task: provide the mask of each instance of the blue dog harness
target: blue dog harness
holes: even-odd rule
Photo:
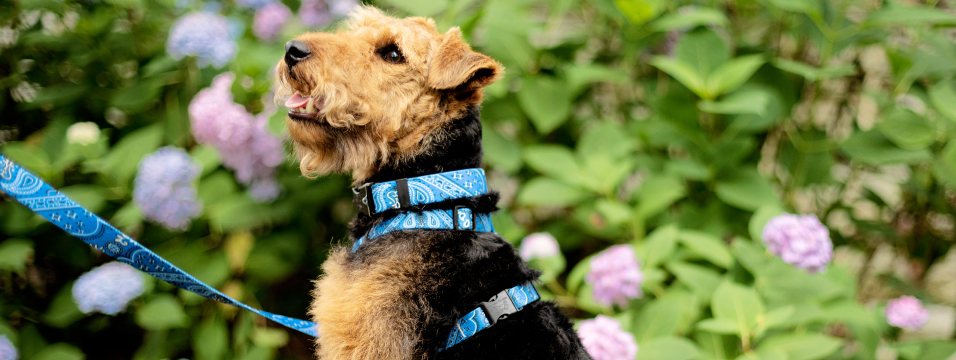
[[[248,310],[290,328],[315,337],[319,336],[317,324],[259,310],[237,301],[190,275],[148,249],[18,165],[0,155],[0,189],[47,220],[96,249],[116,259],[161,280],[209,299]],[[375,199],[365,196],[368,214],[399,208],[479,195],[488,192],[483,171],[478,168],[450,172],[363,186],[363,190],[371,189]],[[457,321],[440,352],[451,347],[541,298],[531,282],[502,291]],[[446,229],[494,232],[489,213],[476,214],[468,207],[457,207],[451,210],[434,210],[399,215],[378,225],[357,241],[353,251],[364,241],[395,230],[414,229]]]

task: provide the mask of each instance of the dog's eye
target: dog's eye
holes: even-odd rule
[[[405,63],[405,58],[399,50],[397,46],[393,45],[389,45],[382,48],[378,51],[383,60],[390,63],[396,64]]]

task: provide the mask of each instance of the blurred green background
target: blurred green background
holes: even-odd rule
[[[487,89],[483,110],[485,163],[491,188],[502,192],[501,211],[494,216],[497,232],[517,245],[529,233],[545,231],[556,236],[563,254],[531,263],[545,272],[541,292],[575,320],[611,315],[639,342],[639,360],[748,359],[786,360],[853,359],[946,360],[956,357],[956,253],[953,249],[956,195],[956,1],[804,0],[384,0],[372,3],[396,15],[433,16],[441,31],[459,25],[474,48],[506,66],[505,78]],[[223,71],[237,74],[232,95],[252,113],[267,112],[271,131],[282,135],[284,111],[270,106],[271,73],[287,39],[309,29],[293,16],[275,41],[261,40],[251,33],[254,11],[227,0],[220,3],[165,0],[4,0],[0,14],[0,151],[188,272],[252,306],[304,319],[314,278],[331,245],[345,242],[347,222],[354,217],[347,176],[304,179],[291,155],[276,175],[284,191],[274,202],[255,203],[212,148],[197,144],[191,133],[187,107],[196,93]],[[82,314],[71,300],[71,284],[81,273],[110,260],[8,198],[0,204],[0,332],[17,344],[21,359],[309,359],[313,340],[251,314],[215,303],[149,278],[146,291],[120,315]],[[186,232],[172,232],[145,220],[131,198],[137,164],[143,156],[167,144],[184,148],[204,165],[197,187],[205,209]],[[824,274],[810,275],[767,255],[759,236],[764,222],[782,212],[814,214],[827,226],[836,249],[834,262]],[[223,14],[238,25],[238,55],[225,67],[200,66],[193,56],[177,61],[165,52],[169,29],[179,17],[203,9]],[[645,296],[615,309],[597,305],[584,281],[588,257],[614,244],[633,244],[643,267]],[[882,309],[887,300],[904,294],[917,296],[930,311],[930,322],[917,332],[887,326]],[[68,143],[65,130],[75,122],[95,122],[103,133],[94,145]],[[717,309],[728,301],[748,306],[728,313]],[[301,4],[283,0],[295,14]]]

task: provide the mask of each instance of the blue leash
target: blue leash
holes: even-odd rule
[[[0,154],[0,189],[47,220],[96,249],[107,254],[116,259],[161,280],[209,299],[248,310],[290,328],[315,337],[319,337],[317,323],[296,319],[271,313],[256,309],[237,301],[188,274],[121,232],[104,220],[76,203],[40,179],[4,157]]]

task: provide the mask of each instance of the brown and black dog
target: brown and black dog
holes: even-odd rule
[[[344,29],[333,33],[305,33],[286,44],[286,54],[277,67],[276,94],[291,108],[287,122],[303,174],[313,177],[332,172],[351,172],[355,186],[481,166],[481,124],[479,113],[484,88],[500,78],[504,70],[498,62],[469,48],[457,27],[441,34],[431,19],[416,17],[396,19],[370,6],[357,9]],[[493,232],[415,229],[390,232],[362,245],[356,252],[349,247],[336,247],[323,267],[325,273],[317,282],[310,314],[319,327],[317,357],[328,360],[363,359],[388,360],[411,359],[590,359],[568,319],[551,302],[537,301],[458,344],[439,352],[457,320],[502,290],[536,280],[538,273],[520,259],[510,244]],[[375,214],[361,214],[349,225],[353,241],[365,235],[372,227],[402,213],[467,206],[481,213],[496,211],[497,193],[492,192],[476,196],[390,210]]]

